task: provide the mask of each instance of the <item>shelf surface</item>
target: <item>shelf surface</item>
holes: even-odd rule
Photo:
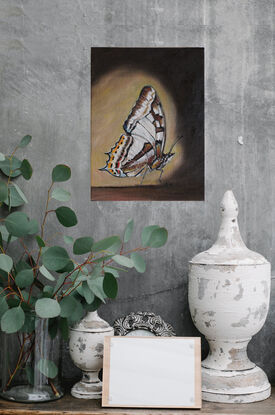
[[[194,409],[190,410],[178,409],[147,409],[101,408],[101,400],[85,400],[73,398],[68,392],[61,400],[37,404],[26,404],[18,403],[2,400],[0,400],[0,414],[11,415],[52,415],[56,414],[71,415],[106,415],[110,414],[117,415],[139,415],[143,414],[148,415],[169,415],[173,414],[184,415],[193,415],[198,412],[201,415],[207,414],[232,415],[275,415],[275,387],[273,387],[271,397],[264,401],[247,404],[223,404],[204,402],[201,410]]]

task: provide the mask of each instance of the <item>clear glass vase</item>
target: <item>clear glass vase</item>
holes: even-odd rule
[[[42,319],[38,317],[33,313],[26,316],[25,325],[20,332],[9,334],[1,332],[1,384],[0,395],[2,398],[19,402],[39,402],[55,400],[60,398],[64,395],[61,385],[61,337],[58,330],[54,329],[57,325],[53,323],[53,319]]]

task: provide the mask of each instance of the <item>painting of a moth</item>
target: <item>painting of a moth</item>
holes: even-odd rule
[[[204,91],[203,48],[92,48],[91,141],[91,200],[204,200],[204,119],[203,115]],[[173,76],[174,67],[167,66],[167,58],[170,63],[177,62],[177,73]],[[190,73],[191,68],[196,69],[195,74]],[[188,76],[186,84],[184,89],[184,78]],[[188,70],[180,71],[187,65]],[[192,57],[197,59],[195,66]]]

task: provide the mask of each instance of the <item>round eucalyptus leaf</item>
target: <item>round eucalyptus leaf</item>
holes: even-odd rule
[[[76,225],[77,223],[77,218],[75,212],[71,209],[69,207],[61,206],[55,210],[56,215],[58,220],[63,226],[67,227],[71,227]]]
[[[14,212],[12,213],[6,217],[5,222],[4,221],[7,230],[11,235],[15,236],[20,237],[24,236],[28,234],[30,229],[30,223],[28,218],[26,214],[22,212]]]
[[[117,236],[110,236],[112,237],[108,237],[93,244],[92,248],[92,252],[97,252],[101,251],[106,250],[111,247],[118,242],[121,243],[120,238]]]
[[[147,226],[143,228],[141,238],[142,242],[142,246],[145,247],[149,246],[149,242],[151,235],[154,230],[159,228],[159,226],[155,225],[150,225],[152,226]]]
[[[26,159],[25,158],[22,162],[20,169],[23,177],[27,180],[29,180],[31,178],[33,171],[32,167],[28,160]]]
[[[91,304],[94,300],[95,296],[94,294],[90,289],[86,281],[85,280],[82,284],[83,295],[87,303],[87,304]]]
[[[5,155],[4,154],[0,152],[0,161],[4,161],[5,159]]]
[[[106,294],[105,293],[103,289],[103,282],[104,278],[103,277],[99,277],[97,278],[89,278],[87,281],[88,285],[90,289],[95,295],[97,297],[103,302],[105,303]]]
[[[69,180],[71,176],[71,169],[66,165],[61,164],[56,166],[55,166],[53,170],[52,171],[52,181],[55,182],[63,182]]]
[[[4,200],[8,198],[8,187],[6,183],[2,181],[0,181],[0,202],[6,201]]]
[[[33,219],[29,221],[29,230],[28,234],[31,235],[36,234],[34,233],[38,233],[39,229],[38,222],[34,219]]]
[[[55,277],[46,269],[44,265],[40,266],[39,270],[42,275],[46,278],[51,281],[55,281]]]
[[[20,167],[21,165],[21,160],[20,160],[16,157],[14,155],[10,161],[7,155],[4,161],[0,161],[0,169],[6,176],[14,178],[20,175],[21,175]]]
[[[73,244],[74,243],[74,239],[72,237],[64,235],[63,238],[65,243],[69,245]]]
[[[1,330],[7,333],[14,333],[21,329],[21,328],[24,324],[25,319],[25,315],[24,312],[20,306],[9,309],[3,315],[1,319]]]
[[[25,135],[21,140],[18,146],[18,147],[23,148],[27,146],[30,142],[32,138],[30,135]]]
[[[70,316],[74,311],[77,307],[77,300],[72,296],[65,296],[60,302],[61,311],[60,314],[61,317],[70,317]]]
[[[69,262],[70,260],[69,256],[67,252],[63,247],[57,246],[52,246],[54,247],[49,247],[42,255],[42,260],[43,264],[48,270],[55,271],[63,269]]]
[[[46,359],[40,359],[37,364],[37,367],[40,372],[45,376],[52,379],[56,377],[58,373],[58,369],[54,362],[50,360]]]
[[[115,255],[114,257],[113,255],[113,260],[120,265],[130,268],[133,268],[134,265],[132,259],[125,256],[119,255]]]
[[[2,237],[5,242],[7,242],[10,236],[10,235],[5,226],[4,225],[0,225],[0,230]],[[17,237],[12,236],[10,239],[10,242],[12,242],[18,239],[17,238]]]
[[[56,317],[60,315],[61,309],[59,304],[56,300],[49,298],[41,298],[36,301],[35,308],[36,313],[39,317],[44,318],[51,318]]]
[[[167,242],[168,234],[167,230],[164,228],[160,228],[153,230],[153,231],[148,242],[148,245],[153,248],[158,248],[163,246]]]
[[[70,192],[66,191],[65,189],[59,188],[54,188],[52,192],[51,197],[59,201],[64,202],[69,201],[71,196]]]
[[[8,310],[8,305],[5,297],[1,295],[0,298],[0,319],[4,313]]]
[[[69,327],[68,322],[66,318],[60,318],[59,323],[59,327],[62,337],[64,341],[67,341],[69,337]]]
[[[12,258],[5,254],[0,254],[0,269],[1,269],[8,273],[11,271],[13,265],[13,261]]]
[[[129,220],[126,226],[124,234],[124,242],[127,243],[130,239],[132,235],[134,226],[134,222],[132,218],[131,220]]]
[[[133,263],[136,270],[141,273],[144,273],[146,269],[146,264],[144,259],[141,255],[136,252],[133,252],[131,255],[131,259]]]
[[[76,239],[73,246],[73,253],[77,255],[81,255],[90,252],[92,247],[93,241],[94,240],[90,237],[82,237],[77,239]]]
[[[36,238],[35,236],[38,245],[39,247],[40,248],[41,248],[45,247],[45,243],[42,238],[38,235],[36,235]]]
[[[26,203],[28,203],[28,201],[22,190],[19,187],[19,186],[14,183],[11,185],[9,185],[8,190],[8,195],[4,202],[7,206],[12,207],[18,207],[23,205]]]
[[[34,278],[32,269],[26,269],[24,270],[20,270],[22,271],[18,272],[15,278],[15,281],[19,288],[23,288],[27,286],[30,286],[33,282]]]
[[[117,280],[112,273],[105,273],[103,283],[103,288],[104,292],[108,298],[112,298],[112,299],[116,298],[118,290],[118,285]]]

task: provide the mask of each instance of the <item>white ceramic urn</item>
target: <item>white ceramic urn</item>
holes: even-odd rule
[[[188,297],[190,310],[193,321],[198,330],[205,335],[210,347],[209,355],[202,363],[202,398],[207,401],[233,403],[244,403],[262,400],[270,397],[270,386],[266,374],[247,357],[247,346],[252,337],[261,329],[265,321],[269,306],[271,273],[270,264],[263,256],[248,249],[241,238],[237,221],[238,211],[238,205],[232,191],[226,191],[221,204],[221,211],[222,221],[217,241],[210,249],[195,256],[190,262],[189,287]]]
[[[114,336],[114,329],[105,321],[99,317],[96,311],[94,312],[90,312],[76,325],[70,329],[69,351],[74,364],[82,370],[83,374],[82,380],[78,382],[72,387],[71,392],[73,397],[87,399],[100,399],[102,395],[102,382],[99,380],[98,375],[103,366],[104,336]]]

